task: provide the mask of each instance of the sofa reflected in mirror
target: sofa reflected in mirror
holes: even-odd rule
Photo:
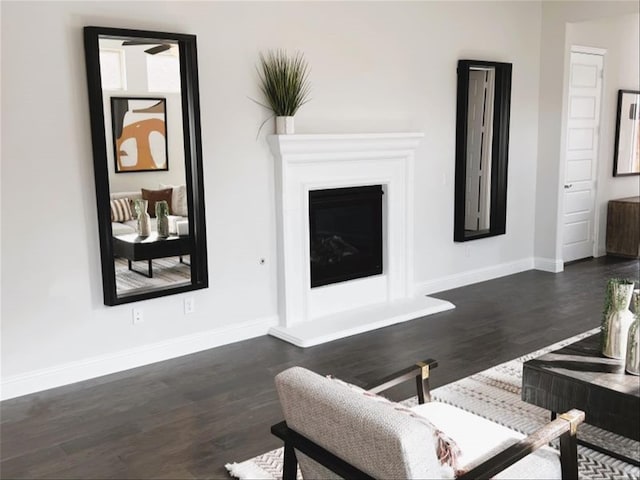
[[[113,305],[208,287],[206,249],[196,48],[195,35],[95,27],[86,27],[84,31],[87,74],[89,93],[103,282],[104,304]]]
[[[121,297],[162,288],[189,285],[191,276],[188,210],[186,199],[186,185],[173,186],[161,185],[158,190],[141,189],[137,191],[110,193],[111,225],[113,236],[114,260],[117,294]],[[159,220],[156,210],[159,202],[163,202],[167,206],[168,213],[166,220],[168,235],[160,233]],[[145,210],[148,214],[149,228],[148,234],[140,231],[138,218]]]

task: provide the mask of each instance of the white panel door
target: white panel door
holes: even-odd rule
[[[571,52],[571,58],[566,147],[565,168],[563,226],[563,261],[567,262],[592,256],[594,249],[595,202],[596,184],[596,172],[603,61],[602,55]]]

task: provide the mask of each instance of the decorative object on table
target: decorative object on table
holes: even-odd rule
[[[629,308],[634,289],[634,282],[627,279],[610,279],[607,284],[606,296],[601,329],[602,331],[602,354],[608,358],[623,359],[626,352],[627,338],[630,326],[633,320],[633,315]]]
[[[618,103],[614,155],[614,165],[613,176],[619,176],[640,175],[640,91],[630,90],[618,90]]]
[[[168,155],[166,125],[167,121],[166,112],[166,99],[162,98],[111,97],[111,110],[114,148],[115,173],[130,172],[168,170]]]
[[[634,375],[640,375],[640,290],[635,290],[633,295],[634,315],[634,320],[629,328],[625,362],[625,371]]]
[[[150,216],[148,212],[148,201],[143,199],[136,199],[135,201],[134,208],[136,212],[137,224],[137,232],[138,236],[143,237],[147,237],[151,234]]]
[[[294,134],[294,116],[300,107],[308,102],[310,89],[308,78],[309,68],[302,53],[298,52],[293,56],[289,56],[285,50],[268,51],[266,54],[260,53],[260,64],[258,70],[260,81],[260,87],[267,104],[256,102],[271,110],[276,118],[276,134]],[[267,118],[260,128],[267,122]]]
[[[169,236],[169,222],[168,218],[169,212],[169,207],[167,201],[162,200],[155,203],[155,211],[157,222],[157,229],[158,237],[165,238]]]

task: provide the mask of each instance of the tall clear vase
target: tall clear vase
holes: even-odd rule
[[[627,342],[630,327],[634,317],[629,308],[634,289],[634,283],[626,280],[609,280],[607,287],[607,299],[605,303],[605,308],[602,325],[602,354],[607,357],[617,359],[622,359],[626,356]]]
[[[169,225],[168,221],[169,209],[167,201],[162,200],[155,203],[155,208],[157,224],[157,229],[158,237],[164,238],[169,236]]]

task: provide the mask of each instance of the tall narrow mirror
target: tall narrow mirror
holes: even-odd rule
[[[196,50],[195,36],[189,35],[95,27],[85,27],[85,50],[90,106],[95,175],[105,304],[114,305],[207,287],[206,250]]]
[[[640,175],[640,91],[626,90],[618,90],[617,115],[614,154],[614,165],[613,176],[619,176]]]
[[[497,235],[504,234],[506,230],[506,201],[511,75],[511,64],[470,60],[460,60],[458,65],[457,121],[456,140],[456,177],[454,241],[465,241]]]

